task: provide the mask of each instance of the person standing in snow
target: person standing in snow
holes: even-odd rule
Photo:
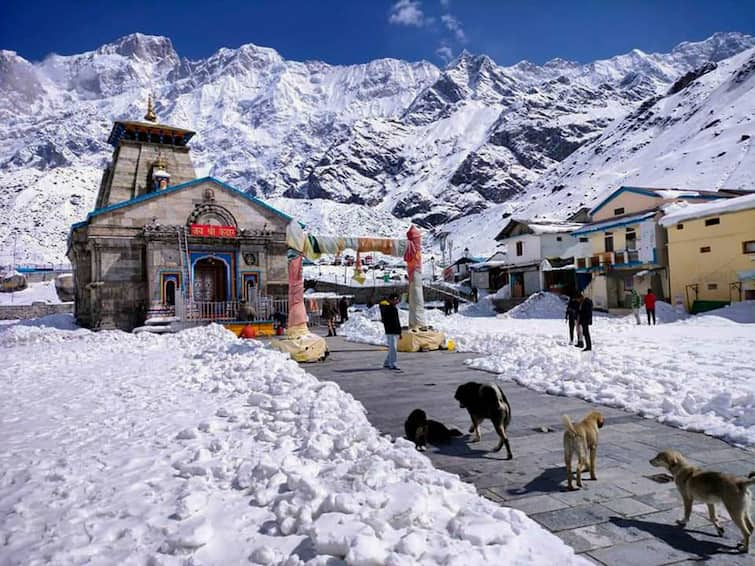
[[[636,289],[632,289],[631,294],[631,305],[632,311],[635,317],[637,325],[641,324],[640,318],[639,311],[641,304],[641,299]]]
[[[579,303],[578,319],[585,343],[584,347],[584,351],[592,351],[592,346],[589,328],[592,323],[593,304],[591,300],[578,291],[577,296]],[[581,348],[581,342],[576,345]]]
[[[338,305],[339,309],[341,323],[347,322],[348,318],[348,302],[345,297],[341,297]]]
[[[330,300],[325,300],[323,303],[321,315],[323,320],[326,322],[328,330],[328,337],[332,336],[336,336],[336,326],[335,328],[336,311],[335,307]]]
[[[578,320],[579,307],[579,303],[575,295],[570,297],[566,308],[565,319],[568,323],[569,329],[569,344],[573,344],[574,336],[574,330]],[[581,337],[581,333],[578,332],[578,344],[582,342]]]
[[[458,313],[459,306],[459,302],[457,298],[455,296],[452,300],[453,311],[454,313]]]
[[[384,368],[401,371],[397,364],[397,347],[398,341],[401,336],[401,326],[399,318],[397,306],[399,299],[398,294],[391,294],[388,299],[380,302],[380,306],[381,318],[384,326],[388,348],[388,353],[383,365]]]
[[[648,289],[648,291],[644,298],[644,303],[647,313],[648,325],[651,325],[651,317],[653,326],[656,322],[655,309],[657,297],[652,291],[652,289]]]
[[[444,315],[446,316],[450,315],[452,308],[452,303],[450,298],[446,297],[444,300]]]

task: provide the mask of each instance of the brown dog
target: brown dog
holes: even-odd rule
[[[579,423],[573,424],[567,414],[561,417],[566,428],[563,439],[565,461],[567,474],[568,490],[574,490],[573,484],[571,464],[573,454],[577,454],[576,479],[577,486],[582,488],[581,472],[589,469],[591,479],[596,481],[596,456],[598,440],[598,429],[604,425],[604,418],[600,412],[592,411]]]
[[[673,477],[684,503],[684,517],[676,522],[682,526],[686,525],[690,517],[694,499],[707,503],[709,518],[721,537],[725,531],[716,518],[715,502],[722,502],[729,513],[732,520],[743,534],[743,541],[737,547],[744,553],[749,552],[749,543],[753,530],[753,522],[749,516],[747,490],[748,486],[755,485],[755,472],[751,473],[748,479],[741,478],[715,471],[706,471],[689,464],[678,451],[666,450],[657,454],[649,463],[654,466],[666,468]]]

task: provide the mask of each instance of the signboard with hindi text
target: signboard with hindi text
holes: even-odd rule
[[[200,224],[190,224],[190,236],[217,237],[236,237],[236,228],[232,226],[212,225]]]

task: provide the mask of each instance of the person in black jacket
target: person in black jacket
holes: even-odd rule
[[[592,323],[593,304],[591,300],[580,292],[576,295],[579,302],[578,320],[582,331],[585,344],[584,351],[592,351],[592,346],[589,328]]]
[[[339,301],[338,305],[340,316],[341,323],[347,322],[348,318],[348,302],[346,297],[341,297],[340,301]]]
[[[574,336],[574,330],[577,323],[579,308],[579,303],[575,295],[570,297],[566,308],[565,319],[568,323],[569,331],[569,344],[573,344]],[[581,340],[578,332],[578,344]]]
[[[396,364],[397,360],[397,344],[401,334],[401,326],[398,313],[397,305],[399,301],[398,294],[391,294],[388,299],[380,302],[380,306],[381,318],[384,326],[388,348],[388,353],[383,365],[384,368],[401,371]]]

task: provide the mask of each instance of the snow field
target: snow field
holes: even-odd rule
[[[596,315],[591,331],[594,350],[590,354],[568,345],[568,325],[563,319],[564,303],[556,297],[545,294],[531,299],[498,318],[472,318],[461,315],[429,314],[430,322],[454,340],[459,351],[480,353],[483,357],[467,361],[470,366],[494,373],[503,381],[513,381],[530,388],[550,394],[572,396],[608,406],[618,407],[683,429],[702,432],[744,445],[755,445],[755,333],[751,323],[755,322],[755,302],[751,301],[695,317],[682,316],[668,304],[658,303],[658,321],[681,319],[677,322],[648,326],[642,310],[640,327],[636,325],[633,315],[617,318]],[[381,323],[350,320],[340,332],[352,340],[379,344],[383,337]]]
[[[382,437],[367,421],[363,406],[333,383],[319,381],[282,354],[264,348],[259,341],[241,341],[217,325],[174,335],[133,334],[14,325],[0,329],[0,349],[6,362],[0,370],[4,393],[0,402],[0,532],[5,533],[0,562],[11,564],[241,564],[326,564],[335,557],[353,564],[475,564],[496,561],[517,564],[583,564],[567,546],[516,510],[502,508],[476,495],[473,487],[434,467],[409,442]]]

